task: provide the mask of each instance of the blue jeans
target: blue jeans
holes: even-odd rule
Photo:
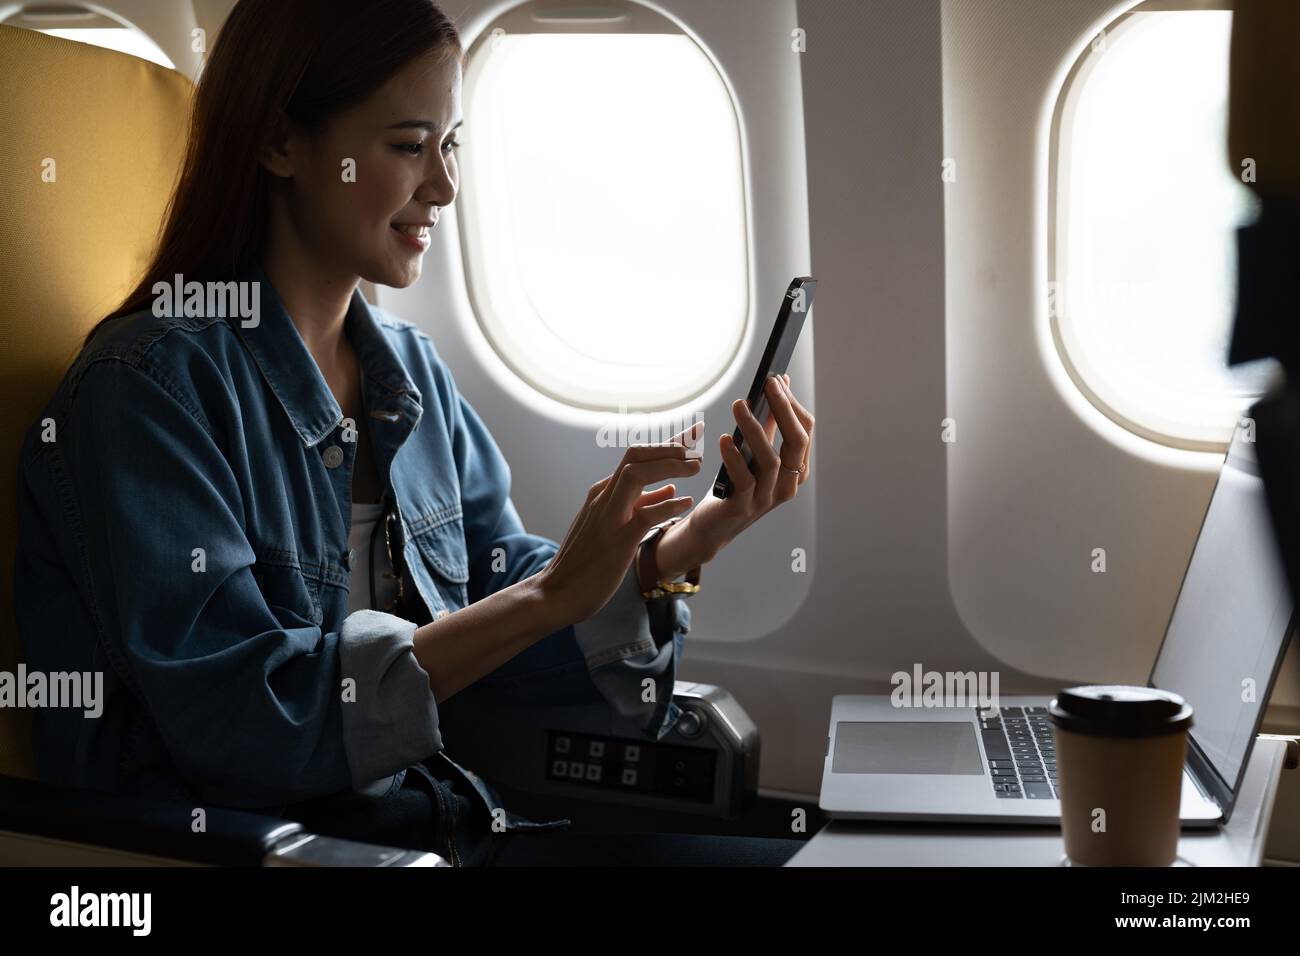
[[[317,834],[389,846],[432,851],[460,866],[781,866],[804,845],[799,840],[715,835],[640,833],[579,833],[556,830],[495,833],[459,779],[439,780],[421,763],[410,767],[399,791],[377,800],[344,793],[287,807],[283,815]]]

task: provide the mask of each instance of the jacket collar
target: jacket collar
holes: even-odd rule
[[[259,282],[259,323],[246,329],[237,317],[228,320],[252,355],[265,381],[278,399],[304,444],[310,448],[328,436],[343,420],[343,412],[260,263],[255,261],[239,279]],[[366,407],[382,411],[401,408],[417,419],[421,411],[420,395],[359,289],[354,290],[345,319],[344,332],[350,336],[362,369],[362,385]]]

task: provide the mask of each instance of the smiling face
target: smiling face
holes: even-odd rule
[[[455,199],[459,183],[456,131],[461,122],[461,67],[455,56],[438,52],[414,60],[365,100],[332,118],[315,136],[291,128],[282,147],[264,155],[263,165],[278,177],[277,190],[283,216],[294,233],[293,244],[341,277],[357,277],[392,287],[407,287],[420,277],[423,255],[430,243],[429,233],[443,208]],[[355,160],[355,174],[351,174],[349,160]]]

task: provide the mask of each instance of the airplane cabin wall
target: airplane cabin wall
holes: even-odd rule
[[[957,607],[974,638],[1008,663],[1062,680],[1145,683],[1161,642],[1217,476],[1223,454],[1174,449],[1137,437],[1101,413],[1071,382],[1047,330],[1047,145],[1051,118],[1068,69],[1101,29],[1135,4],[1102,0],[946,0],[943,4],[945,116],[945,156],[956,160],[957,178],[945,186],[948,325],[947,407],[958,435],[948,452],[950,582]],[[1296,648],[1293,643],[1273,700],[1276,721],[1295,721],[1300,701]],[[1105,548],[1106,572],[1092,571],[1093,548]]]

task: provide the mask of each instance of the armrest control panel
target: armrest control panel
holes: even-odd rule
[[[709,804],[715,799],[715,771],[718,755],[711,749],[676,746],[668,743],[553,730],[548,731],[546,779],[629,793],[656,794],[666,797]]]

